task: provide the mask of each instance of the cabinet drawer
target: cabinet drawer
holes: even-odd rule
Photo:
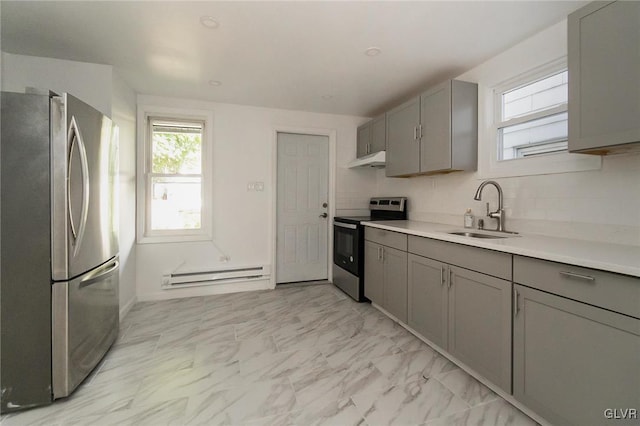
[[[635,317],[640,319],[640,279],[608,272],[558,263],[519,256],[514,256],[514,282],[603,308]]]
[[[512,278],[512,255],[504,253],[442,241],[421,237],[409,236],[408,245],[408,251],[419,255],[493,276],[509,280]]]
[[[371,241],[390,247],[398,249],[398,250],[407,251],[407,235],[400,233],[376,228],[366,227],[365,230],[365,239]]]

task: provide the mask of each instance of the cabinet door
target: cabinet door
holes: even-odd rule
[[[446,264],[409,253],[408,258],[408,325],[427,339],[444,349],[447,347],[446,337],[447,329],[447,288],[446,279],[448,271]]]
[[[373,119],[371,123],[371,139],[370,152],[373,153],[385,150],[386,148],[386,119],[384,114],[383,114]]]
[[[426,172],[451,169],[451,161],[451,115],[452,111],[451,94],[451,81],[446,82],[422,94],[420,98],[420,121],[422,128],[422,137],[420,141],[420,172]]]
[[[382,306],[390,313],[405,324],[407,323],[407,252],[383,246],[384,280],[384,301]]]
[[[378,244],[369,241],[365,241],[364,252],[364,263],[365,279],[364,290],[365,296],[374,303],[382,307],[384,298],[383,294],[383,264],[381,259],[382,257],[382,246]]]
[[[420,170],[420,146],[417,137],[417,128],[419,124],[420,116],[420,98],[415,98],[386,113],[386,139],[387,143],[386,158],[386,176],[392,177],[418,173]]]
[[[617,409],[616,415],[622,416],[620,409],[639,408],[640,401],[640,320],[518,285],[514,285],[517,301],[514,311],[514,397],[553,424],[576,425],[637,424],[637,420],[608,420],[605,416],[608,410]]]
[[[368,154],[370,150],[371,134],[371,121],[357,128],[357,151],[356,155],[359,158]]]
[[[619,1],[614,3],[594,2],[571,14],[568,19],[569,122],[569,151],[576,151],[603,148],[601,152],[606,152],[606,147],[636,142],[640,140],[640,2],[632,1]]]
[[[511,314],[512,286],[511,282],[450,265],[448,317],[448,351],[454,356],[507,392],[511,393]]]

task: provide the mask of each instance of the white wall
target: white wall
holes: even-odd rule
[[[120,277],[120,301],[121,313],[125,313],[135,300],[135,253],[133,249],[135,237],[135,121],[136,101],[135,94],[113,70],[111,66],[70,61],[57,59],[10,54],[2,52],[2,90],[9,91],[23,92],[27,86],[42,89],[49,89],[59,93],[68,92],[95,107],[105,114],[111,117],[120,128],[120,257],[121,264]]]
[[[136,106],[136,94],[121,77],[118,73],[114,71],[113,82],[112,119],[119,129],[119,184],[119,192],[120,214],[119,219],[120,237],[119,241],[120,255],[120,301],[121,319],[136,302],[136,288],[135,284],[136,264],[135,238],[136,234]]]
[[[336,205],[331,209],[340,213],[366,210],[369,197],[375,193],[375,172],[346,169],[345,165],[355,157],[356,126],[364,122],[365,118],[282,110],[139,95],[138,105],[213,111],[213,242],[137,244],[137,293],[140,300],[191,296],[251,288],[239,285],[223,288],[215,286],[168,290],[161,290],[161,276],[178,268],[192,268],[216,266],[220,264],[219,257],[223,254],[232,257],[228,265],[271,264],[273,229],[272,199],[275,191],[272,185],[275,128],[286,128],[336,130]],[[265,183],[264,192],[247,192],[247,182],[260,181]]]
[[[48,58],[19,55],[2,52],[2,91],[24,92],[27,87],[50,90],[58,93],[67,92],[89,104],[106,115],[111,116],[112,104],[112,66]]]
[[[494,179],[502,186],[505,196],[506,228],[515,231],[625,244],[640,245],[640,154],[603,157],[601,170]],[[476,190],[483,179],[478,172],[460,172],[430,177],[403,178],[386,178],[383,169],[377,173],[377,195],[405,195],[409,197],[409,218],[462,226],[465,209],[471,207],[477,216],[485,216],[484,202],[490,201],[493,210],[497,204],[496,191],[490,187],[484,189],[482,202],[472,200]],[[566,20],[539,33],[462,75],[458,79],[479,83],[479,142],[481,155],[490,142],[487,138],[487,108],[491,106],[491,88],[499,83],[566,54]],[[493,226],[493,220],[487,220],[487,227]]]

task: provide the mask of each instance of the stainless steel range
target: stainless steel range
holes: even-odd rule
[[[364,227],[361,222],[384,220],[407,220],[407,197],[378,197],[370,199],[370,216],[348,217],[334,217],[334,256],[333,283],[358,302],[368,301],[364,295]]]

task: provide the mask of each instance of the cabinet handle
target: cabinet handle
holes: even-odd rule
[[[381,258],[380,249],[382,248],[378,247],[377,248],[377,260],[380,260]]]
[[[384,262],[384,258],[385,256],[384,257],[385,250],[384,252],[384,247],[381,247],[381,261]]]
[[[421,140],[423,136],[423,127],[421,123],[419,126],[419,137],[417,137]]]
[[[575,278],[587,281],[594,282],[595,278],[591,276],[579,274],[571,272],[565,271],[560,271],[560,275],[570,278]]]
[[[513,291],[514,299],[514,317],[517,317],[520,310],[519,305],[519,296],[518,292],[516,288],[515,287]]]
[[[418,129],[417,126],[414,126],[414,139],[415,141],[419,140],[417,138]]]
[[[448,281],[447,285],[449,289],[450,289],[453,283],[452,280],[452,271],[450,267],[449,266],[448,275]]]
[[[441,271],[440,269],[441,275],[441,285],[444,285],[445,283],[444,272],[444,268],[445,270],[444,266],[441,266]]]

